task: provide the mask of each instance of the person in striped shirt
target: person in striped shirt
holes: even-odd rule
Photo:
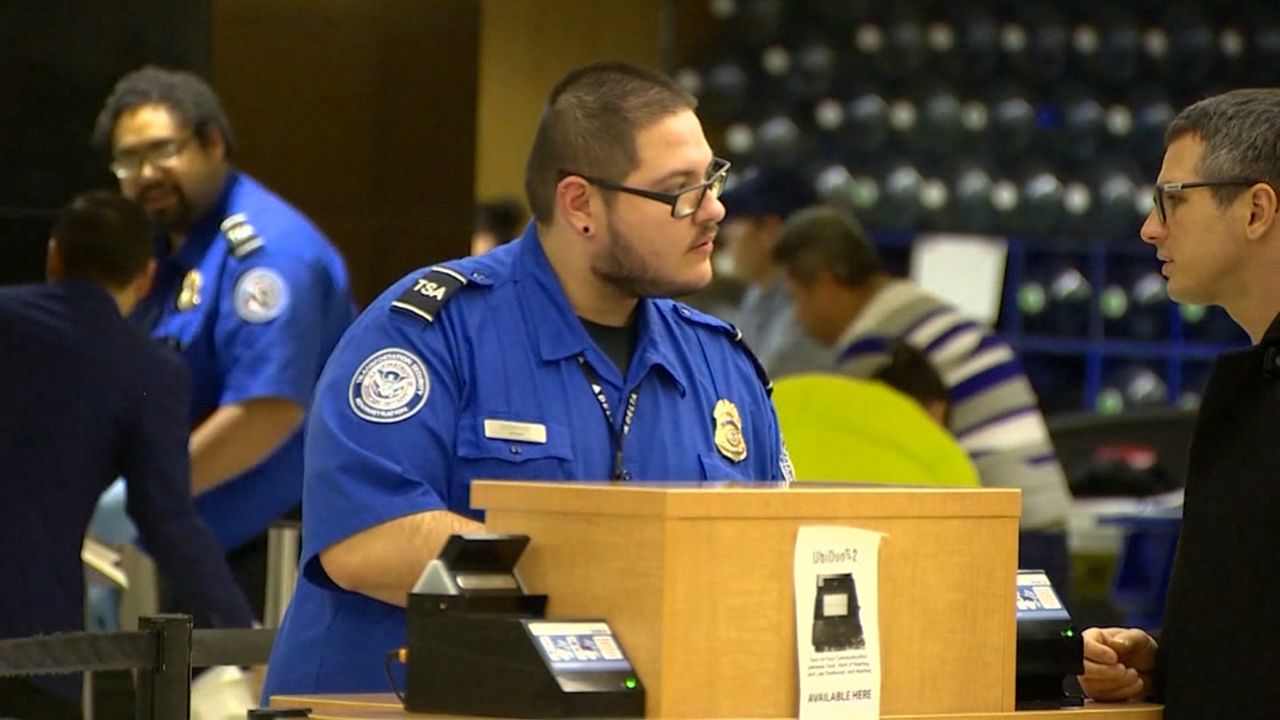
[[[888,275],[865,231],[855,219],[832,207],[814,207],[799,211],[785,224],[775,254],[785,271],[795,304],[796,320],[817,340],[833,348],[839,373],[868,379],[889,363],[894,345],[903,342],[924,352],[946,384],[949,403],[947,426],[974,461],[984,486],[1022,489],[1023,496],[1019,561],[1022,567],[1044,567],[1059,590],[1064,592],[1069,580],[1065,527],[1070,495],[1065,474],[1055,452],[1036,395],[1015,352],[988,327],[970,319],[910,281]]]

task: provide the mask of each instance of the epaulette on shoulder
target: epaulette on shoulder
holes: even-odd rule
[[[242,258],[263,247],[264,241],[249,222],[246,213],[236,213],[226,217],[220,224],[220,228],[233,255],[238,259]]]
[[[456,271],[444,266],[434,266],[423,276],[419,278],[390,304],[392,309],[412,314],[429,322],[434,322],[441,307],[455,291],[468,283],[468,279]]]
[[[744,340],[741,331],[734,325],[714,316],[704,313],[679,303],[675,303],[676,313],[685,320],[716,330],[728,336],[734,344],[748,357],[767,393],[772,394],[773,384],[765,368],[758,358]]]

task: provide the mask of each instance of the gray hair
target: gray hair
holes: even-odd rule
[[[1280,89],[1259,88],[1235,90],[1203,99],[1183,109],[1170,124],[1165,135],[1165,148],[1185,136],[1196,136],[1204,143],[1204,152],[1195,169],[1207,180],[1241,179],[1265,182],[1280,190]],[[1242,187],[1211,187],[1211,191],[1218,205],[1225,206],[1241,193]]]

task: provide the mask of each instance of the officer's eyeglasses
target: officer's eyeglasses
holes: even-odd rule
[[[630,194],[664,203],[670,206],[672,217],[678,219],[686,218],[694,214],[702,205],[708,193],[712,198],[718,198],[723,190],[731,163],[721,158],[714,158],[708,170],[707,178],[704,182],[682,189],[675,193],[667,193],[632,187],[581,173],[564,170],[558,170],[560,180],[572,176],[579,177],[601,188]]]
[[[1262,180],[1240,179],[1230,179],[1215,181],[1194,181],[1157,184],[1154,189],[1153,196],[1153,203],[1158,217],[1163,225],[1167,222],[1166,193],[1204,187],[1215,187],[1248,186],[1266,182]]]
[[[109,165],[111,172],[119,179],[123,180],[137,177],[148,164],[159,167],[170,167],[188,144],[195,138],[189,134],[179,138],[158,140],[117,153]]]

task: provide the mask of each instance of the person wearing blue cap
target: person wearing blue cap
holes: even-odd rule
[[[727,211],[722,232],[732,263],[732,273],[748,284],[734,319],[747,343],[773,378],[807,372],[830,372],[833,367],[832,352],[809,336],[795,318],[792,299],[783,273],[773,257],[783,223],[792,213],[817,201],[809,184],[795,172],[780,168],[766,168],[727,191],[722,199]]]

